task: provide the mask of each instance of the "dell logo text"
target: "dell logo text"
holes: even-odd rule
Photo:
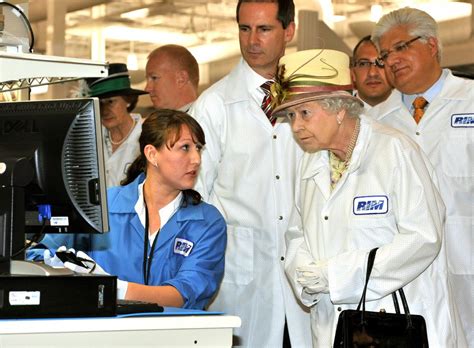
[[[7,135],[13,133],[38,133],[39,131],[37,126],[34,120],[6,120],[0,123],[0,134]]]

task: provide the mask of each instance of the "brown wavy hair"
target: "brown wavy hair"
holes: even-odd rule
[[[158,149],[164,146],[170,148],[177,142],[181,134],[181,128],[183,125],[189,128],[194,140],[204,146],[205,144],[205,138],[204,131],[196,120],[186,113],[181,111],[168,109],[158,109],[152,113],[147,117],[142,125],[142,132],[139,139],[140,149],[140,154],[128,168],[126,178],[122,180],[121,185],[126,185],[132,182],[142,173],[146,173],[147,165],[147,160],[144,151],[145,145],[152,145]],[[186,206],[189,200],[194,205],[199,204],[202,198],[198,192],[192,189],[183,190],[184,199],[183,200],[183,206]]]

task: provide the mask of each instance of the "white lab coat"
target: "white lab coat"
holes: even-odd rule
[[[372,107],[372,106],[363,100],[358,96],[358,92],[354,90],[353,95],[356,97],[363,103],[363,114],[367,114],[368,112]]]
[[[126,140],[117,148],[115,152],[112,152],[112,144],[107,140],[108,135],[107,134],[108,130],[104,127],[102,127],[103,131],[104,145],[104,158],[106,170],[106,179],[107,187],[119,186],[121,181],[125,179],[128,168],[140,153],[139,142],[139,138],[141,134],[143,120],[139,114],[130,114],[136,121],[134,128]]]
[[[243,326],[233,332],[238,338],[235,344],[253,347],[281,347],[285,316],[287,320],[292,346],[297,347],[311,346],[309,311],[296,301],[283,269],[285,251],[284,234],[287,229],[293,203],[295,175],[297,163],[303,153],[294,140],[288,123],[277,123],[273,128],[251,93],[266,80],[253,71],[242,59],[231,73],[202,93],[189,112],[196,118],[205,131],[206,145],[202,157],[202,164],[197,187],[204,199],[218,208],[226,219],[228,236],[225,265],[225,274],[219,291],[210,309],[224,312],[241,317]]]
[[[473,322],[474,294],[473,240],[474,222],[473,218],[474,212],[474,81],[453,76],[451,72],[445,70],[448,74],[440,93],[428,107],[418,126],[401,100],[401,93],[395,90],[387,100],[370,111],[370,116],[384,123],[403,131],[418,143],[428,157],[436,171],[439,181],[441,195],[446,205],[447,213],[445,228],[445,240],[448,260],[450,281],[455,292],[456,304],[460,313],[465,335],[470,345],[474,346]],[[454,123],[457,117],[464,117],[465,123]]]
[[[357,307],[364,286],[367,258],[370,248],[379,247],[367,291],[367,310],[377,311],[384,307],[388,312],[395,312],[390,294],[403,286],[411,313],[423,315],[426,321],[430,347],[459,347],[455,334],[455,329],[457,314],[450,304],[452,298],[447,280],[447,266],[444,252],[440,252],[443,229],[444,205],[431,177],[433,170],[426,167],[427,161],[415,143],[398,131],[362,117],[360,133],[349,167],[334,190],[330,192],[330,173],[327,150],[305,155],[301,163],[301,177],[297,202],[302,220],[302,227],[292,227],[287,235],[288,247],[286,269],[296,293],[300,296],[302,290],[296,280],[296,267],[315,261],[328,262],[329,294],[322,294],[320,301],[311,307],[313,342],[314,347],[332,347],[338,317],[342,310]],[[362,204],[370,201],[384,204],[365,209]]]

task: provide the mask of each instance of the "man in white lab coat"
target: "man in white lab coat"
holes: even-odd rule
[[[445,247],[447,252],[450,280],[455,294],[456,304],[460,313],[465,335],[470,345],[474,345],[473,324],[473,261],[472,254],[474,187],[474,82],[453,76],[450,70],[440,68],[441,46],[438,35],[436,22],[425,12],[410,8],[405,8],[386,14],[377,24],[372,35],[372,39],[378,47],[380,56],[384,62],[386,73],[396,89],[387,100],[370,111],[371,116],[406,133],[420,145],[436,170],[440,183],[440,192],[447,208],[447,216],[445,226]],[[412,115],[412,102],[421,95],[427,101],[422,118],[417,123]]]
[[[374,106],[386,100],[391,95],[392,87],[388,81],[385,73],[383,63],[378,60],[378,53],[376,48],[371,39],[370,35],[362,38],[356,45],[353,50],[353,54],[351,64],[351,78],[355,89],[357,90],[355,94],[364,104],[364,111],[368,111]]]
[[[224,216],[228,225],[225,273],[220,289],[210,309],[237,315],[242,318],[242,327],[236,330],[234,344],[255,347],[278,347],[291,345],[295,347],[311,346],[309,314],[297,301],[291,290],[283,270],[285,250],[284,237],[293,203],[295,172],[297,164],[302,152],[293,139],[289,125],[278,122],[273,126],[260,106],[265,95],[260,86],[274,77],[279,59],[284,53],[286,44],[292,40],[295,30],[293,1],[281,1],[267,2],[243,0],[237,4],[237,17],[240,45],[243,58],[230,74],[202,93],[190,111],[203,127],[206,137],[206,146],[202,156],[201,172],[197,188],[206,200],[216,206]]]
[[[147,58],[146,71],[146,84],[145,89],[149,94],[153,107],[157,109],[174,109],[187,112],[192,104],[197,98],[198,94],[199,76],[199,66],[195,58],[188,49],[182,46],[171,44],[167,44],[159,47],[152,51]]]

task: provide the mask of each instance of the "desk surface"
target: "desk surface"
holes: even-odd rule
[[[18,319],[0,320],[0,347],[32,347],[36,346],[65,347],[65,341],[68,348],[92,346],[98,347],[135,346],[191,346],[195,347],[204,346],[229,347],[232,345],[232,329],[241,326],[240,317],[223,315],[207,315],[203,312],[195,315],[162,315],[142,317],[115,317],[93,318],[41,319]]]
[[[133,330],[188,329],[231,328],[240,327],[241,321],[239,317],[223,315],[192,315],[168,316],[129,317],[80,318],[44,319],[18,319],[0,320],[0,334],[51,333],[80,332],[92,332]]]

